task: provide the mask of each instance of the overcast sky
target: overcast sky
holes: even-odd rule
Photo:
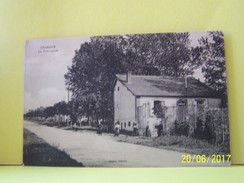
[[[24,111],[26,112],[31,109],[35,109],[41,106],[45,107],[50,106],[54,104],[63,100],[67,101],[67,91],[65,88],[65,82],[64,75],[67,71],[67,67],[71,65],[73,56],[75,55],[75,50],[79,49],[82,43],[90,41],[90,37],[79,37],[77,38],[68,38],[52,39],[32,40],[26,42],[25,65],[25,86]],[[205,36],[208,34],[206,33],[191,33],[190,38],[192,41],[192,46],[198,45],[198,40],[201,36]],[[201,72],[200,70],[195,73],[195,77],[202,79]]]
[[[26,113],[30,109],[34,109],[43,106],[49,106],[53,104],[63,100],[67,101],[67,91],[65,88],[65,82],[64,75],[67,71],[67,67],[71,65],[73,56],[75,55],[75,50],[79,49],[81,44],[90,40],[90,37],[82,37],[78,38],[66,38],[54,39],[32,40],[26,42],[25,67],[25,101],[24,109]]]

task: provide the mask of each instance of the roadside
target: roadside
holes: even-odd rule
[[[61,151],[65,151],[70,157],[78,162],[82,162],[85,167],[150,167],[173,166],[186,166],[181,163],[181,159],[182,153],[139,145],[129,143],[117,142],[113,136],[113,134],[107,134],[97,135],[95,131],[80,130],[76,131],[70,130],[65,130],[61,128],[51,127],[39,124],[34,122],[24,121],[24,127],[44,140],[49,144],[56,147]]]
[[[184,153],[171,150],[167,150],[166,148],[156,148],[153,146],[149,146],[150,140],[155,138],[148,138],[148,145],[140,145],[139,143],[135,144],[135,142],[128,143],[122,142],[121,138],[125,139],[129,142],[128,138],[133,140],[144,137],[136,137],[121,135],[119,137],[115,137],[111,134],[105,133],[99,136],[95,131],[83,130],[66,130],[61,128],[45,126],[34,122],[24,121],[24,127],[35,134],[49,144],[68,154],[70,157],[78,162],[82,162],[83,165],[87,167],[144,167],[179,166],[218,166],[229,165],[229,163],[213,163],[210,161],[200,164],[192,159],[193,161],[186,163],[181,161],[186,152]]]
[[[55,147],[51,146],[46,142],[33,133],[25,129],[24,130],[24,158],[23,156],[24,161],[24,165],[29,166],[27,165],[36,166],[67,166],[80,167],[84,165],[72,159],[63,151],[59,150]]]
[[[118,142],[122,142],[141,145],[162,149],[170,150],[180,152],[192,154],[202,154],[206,155],[219,154],[223,155],[224,154],[230,154],[229,149],[229,144],[224,144],[218,145],[212,144],[208,142],[205,140],[196,139],[191,137],[183,136],[169,136],[155,137],[133,136],[121,134],[117,137],[112,139]],[[96,132],[97,129],[95,127],[87,126],[78,126],[74,127],[70,126],[66,126],[65,124],[61,125],[55,124],[51,122],[37,122],[38,124],[59,128],[66,130],[77,131],[91,131]],[[102,135],[114,137],[112,133],[103,133],[104,134]]]
[[[137,137],[121,135],[116,139],[119,142],[123,142],[142,145],[152,147],[180,152],[192,154],[202,154],[206,155],[221,154],[221,155],[226,154],[230,154],[228,144],[220,145],[222,146],[218,145],[219,146],[207,142],[207,141],[196,139],[190,137],[184,136],[169,136],[155,137],[151,137],[135,136]]]

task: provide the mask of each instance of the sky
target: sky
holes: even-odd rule
[[[25,65],[25,82],[24,113],[31,109],[35,109],[41,106],[45,107],[50,106],[54,104],[63,100],[67,101],[68,95],[67,91],[65,87],[65,82],[64,75],[67,71],[67,67],[72,65],[72,59],[75,54],[75,50],[79,49],[81,44],[90,40],[90,37],[81,37],[77,38],[68,38],[52,39],[32,40],[26,42]]]
[[[67,71],[67,67],[72,65],[72,59],[75,54],[75,50],[79,49],[82,43],[90,41],[90,37],[78,37],[74,38],[47,39],[31,40],[26,42],[25,61],[25,81],[24,112],[41,107],[51,106],[56,103],[64,100],[67,101],[68,93],[65,87],[65,82],[64,75]],[[201,33],[190,33],[191,46],[198,46],[198,39],[203,36],[207,36],[206,32]],[[201,70],[195,71],[194,77],[198,78],[203,81]]]
[[[202,37],[208,37],[208,32],[194,32],[190,33],[189,39],[191,40],[191,45],[192,47],[199,46],[199,44],[198,40]]]

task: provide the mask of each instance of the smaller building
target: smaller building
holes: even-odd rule
[[[203,83],[193,77],[183,78],[168,78],[160,76],[133,75],[129,73],[125,75],[116,75],[116,81],[114,87],[114,122],[120,122],[120,126],[122,130],[133,131],[133,123],[137,123],[140,135],[144,134],[147,126],[148,126],[153,137],[157,135],[157,127],[160,123],[163,124],[163,130],[166,134],[171,129],[175,121],[175,120],[182,121],[189,121],[191,128],[195,128],[198,115],[205,108],[219,108],[221,104],[221,95]]]

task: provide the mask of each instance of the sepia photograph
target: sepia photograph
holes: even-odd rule
[[[226,68],[223,31],[210,31],[208,32],[153,33],[147,34],[132,34],[105,36],[99,36],[30,40],[26,41],[25,50],[24,127],[23,161],[25,166],[58,166],[81,167],[153,167],[176,166],[231,166]]]

